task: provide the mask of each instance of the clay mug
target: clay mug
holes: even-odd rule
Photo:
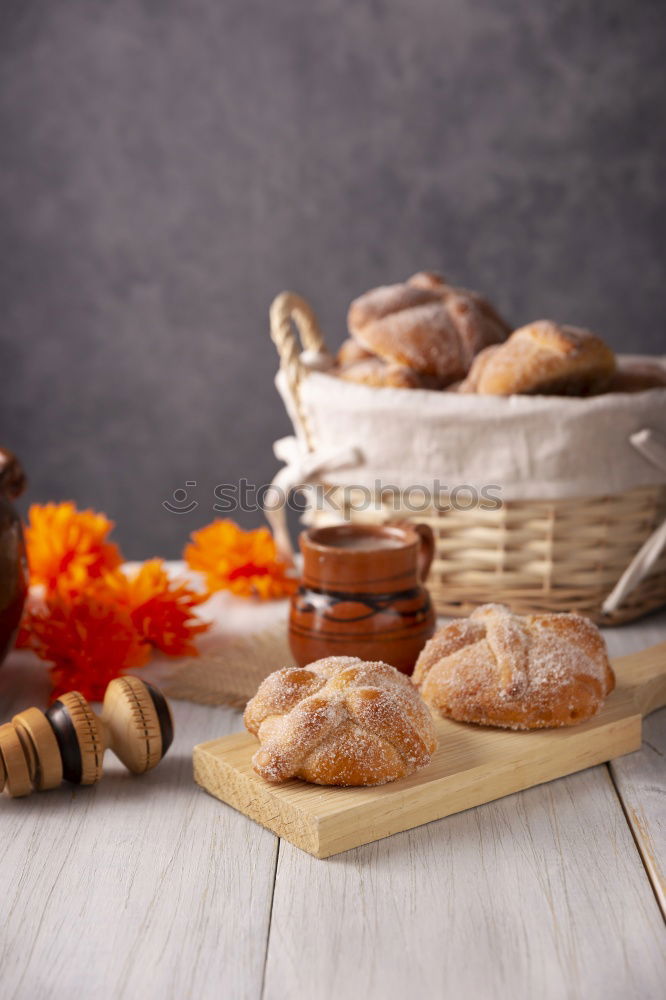
[[[20,519],[11,501],[20,495],[25,487],[25,475],[19,462],[11,452],[0,448],[0,663],[3,661],[13,644],[22,614],[28,587],[28,576],[26,555]]]
[[[383,526],[344,524],[310,529],[299,536],[303,565],[301,584],[291,603],[289,630],[290,645],[296,661],[301,667],[322,657],[349,655],[372,661],[381,659],[407,674],[412,672],[419,653],[435,629],[435,618],[429,595],[424,585],[434,555],[434,541],[431,529],[425,525],[402,522]]]

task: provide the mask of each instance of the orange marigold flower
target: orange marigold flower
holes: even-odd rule
[[[274,599],[293,593],[297,585],[296,579],[288,575],[289,566],[287,562],[279,558],[273,538],[267,527],[245,532],[231,520],[218,520],[193,533],[184,553],[184,558],[191,568],[204,574],[210,590],[228,589],[236,595],[264,599]]]
[[[50,672],[54,685],[53,696],[75,689],[91,700],[101,700],[109,682],[129,669],[142,666],[148,658],[150,649],[137,631],[129,609],[118,603],[105,585],[91,584],[84,593],[73,593],[62,587],[52,591],[42,607],[29,611],[24,624],[30,636],[30,646],[38,656],[52,664]]]
[[[81,590],[89,579],[99,578],[102,574],[119,566],[122,561],[120,549],[106,538],[115,525],[103,515],[90,510],[79,511],[71,501],[58,504],[32,505],[29,510],[25,535],[31,582],[44,585],[48,592],[59,586],[75,591]]]
[[[197,594],[187,583],[171,579],[161,559],[155,559],[144,562],[136,572],[118,571],[105,577],[104,583],[119,604],[128,609],[135,627],[145,642],[167,654],[176,656],[197,655],[197,650],[193,642],[194,637],[208,629],[211,625],[197,620],[193,613],[193,609],[207,599],[207,594]]]

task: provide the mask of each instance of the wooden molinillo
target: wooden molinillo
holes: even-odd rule
[[[12,797],[27,796],[32,790],[41,791],[57,787],[64,779],[75,784],[88,785],[96,783],[102,776],[104,752],[110,748],[131,772],[141,774],[155,767],[168,750],[173,738],[173,721],[168,703],[160,691],[136,677],[128,676],[114,679],[107,688],[101,714],[96,716],[85,697],[75,691],[62,695],[45,713],[34,707],[17,714],[11,722],[0,726],[0,792],[5,786]]]
[[[618,684],[599,714],[582,725],[558,729],[519,732],[480,727],[437,718],[435,722],[439,745],[430,765],[413,775],[390,784],[364,788],[322,787],[294,779],[279,785],[268,784],[252,770],[251,759],[258,741],[248,733],[233,735],[194,747],[194,779],[207,791],[316,857],[324,858],[615,758],[640,748],[642,717],[666,704],[666,642],[647,650],[612,661]]]

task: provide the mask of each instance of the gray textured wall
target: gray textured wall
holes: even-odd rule
[[[119,522],[118,536],[130,555],[176,554],[191,529],[211,518],[213,484],[245,477],[263,483],[274,471],[270,442],[289,427],[271,383],[277,362],[267,335],[267,307],[276,291],[293,286],[315,303],[333,345],[342,339],[346,304],[363,289],[428,266],[487,292],[515,324],[544,315],[598,329],[617,348],[663,350],[666,301],[663,260],[666,232],[663,4],[656,0],[476,0],[56,0],[3,0],[0,10],[0,153],[2,412],[0,440],[20,453],[31,477],[31,500],[68,498],[104,509]],[[189,516],[169,515],[160,503],[187,480],[196,480],[199,508]]]

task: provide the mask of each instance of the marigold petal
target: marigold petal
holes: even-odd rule
[[[289,574],[289,564],[278,556],[274,540],[268,529],[263,527],[250,531],[244,531],[231,520],[217,520],[192,534],[190,543],[185,547],[184,558],[190,568],[202,573],[210,590],[228,589],[234,594],[266,600],[285,596],[294,592],[297,586],[297,580]]]
[[[122,556],[117,546],[107,539],[115,524],[102,514],[89,510],[79,511],[73,502],[68,501],[60,504],[32,505],[29,510],[25,534],[28,561],[32,583],[44,585],[50,591],[60,583],[67,582],[71,590],[81,589],[88,580],[100,577],[104,572],[115,569],[122,563]]]
[[[141,666],[148,660],[149,648],[137,631],[128,611],[109,599],[108,593],[98,588],[86,594],[71,594],[63,588],[57,588],[46,597],[43,607],[29,611],[24,621],[24,629],[29,638],[29,646],[39,657],[50,663],[55,695],[65,690],[76,689],[93,700],[101,699],[110,680],[133,668]]]

